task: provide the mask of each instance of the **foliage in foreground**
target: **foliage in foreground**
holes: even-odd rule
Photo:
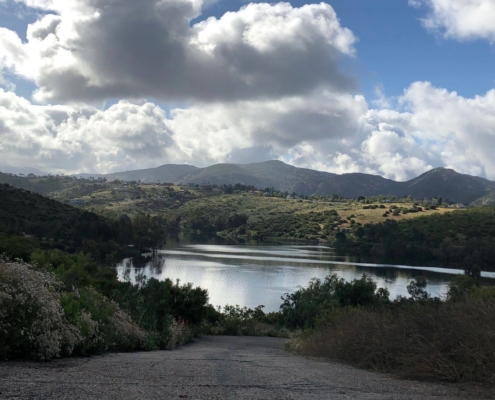
[[[50,274],[33,270],[30,266],[24,263],[0,260],[0,358],[25,356],[30,358],[47,359],[60,355],[70,355],[77,343],[81,341],[82,337],[79,330],[68,322],[60,303],[60,290],[61,284]]]
[[[300,354],[338,359],[366,368],[382,371],[391,371],[411,377],[424,377],[458,381],[495,382],[495,291],[493,287],[481,287],[478,280],[467,276],[459,276],[452,281],[447,299],[430,298],[426,290],[426,281],[418,279],[407,286],[412,298],[398,298],[393,301],[373,301],[370,296],[367,302],[360,304],[321,304],[311,329],[306,330],[300,337],[291,341],[288,346],[293,351]],[[363,285],[365,278],[347,285]],[[300,292],[315,291],[315,285],[307,289],[301,289]],[[299,299],[309,299],[299,294]],[[312,326],[307,321],[305,326]]]
[[[10,261],[0,258],[0,359],[23,358],[46,360],[61,356],[98,354],[107,351],[125,351],[163,349],[172,349],[191,340],[194,333],[195,324],[199,324],[213,310],[208,304],[207,291],[187,285],[174,284],[169,280],[162,282],[151,280],[140,285],[118,282],[113,271],[101,268],[94,279],[90,273],[94,267],[89,258],[82,256],[70,256],[56,251],[37,254],[34,258],[45,262],[34,266],[21,261]],[[216,313],[213,309],[214,322]],[[50,259],[54,264],[46,262]]]

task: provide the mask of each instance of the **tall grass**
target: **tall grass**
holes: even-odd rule
[[[452,381],[472,381],[495,382],[495,299],[466,298],[458,302],[421,301],[417,302],[406,302],[399,306],[374,309],[358,308],[345,308],[332,322],[318,326],[312,334],[294,341],[290,345],[293,351],[304,355],[326,357],[345,361],[363,367],[383,371],[393,371],[406,376],[413,377],[435,378]]]

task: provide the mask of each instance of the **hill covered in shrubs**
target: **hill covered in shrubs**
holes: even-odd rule
[[[0,252],[12,251],[15,256],[15,248],[9,245],[8,235],[13,235],[27,237],[32,246],[44,249],[58,249],[72,253],[82,251],[98,261],[113,261],[129,252],[129,246],[137,250],[144,248],[154,248],[161,244],[164,240],[170,224],[165,218],[138,213],[131,218],[124,214],[115,219],[108,219],[91,212],[79,209],[26,190],[15,188],[6,184],[0,185],[0,234],[7,235],[0,243]]]
[[[335,245],[338,252],[342,254],[352,254],[357,255],[380,262],[413,265],[434,265],[444,267],[472,270],[495,271],[495,207],[481,207],[441,214],[435,213],[431,215],[397,221],[390,219],[378,224],[365,224],[361,226],[354,225],[344,234],[338,235]]]

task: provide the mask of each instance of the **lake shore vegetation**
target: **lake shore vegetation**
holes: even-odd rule
[[[461,275],[453,279],[446,299],[431,298],[426,291],[426,280],[417,278],[407,287],[411,297],[391,300],[385,290],[377,289],[374,282],[364,277],[360,280],[345,282],[336,276],[329,277],[323,282],[315,280],[306,288],[287,296],[281,308],[287,323],[305,329],[302,334],[288,342],[287,347],[292,352],[306,356],[323,357],[346,362],[359,367],[385,372],[391,372],[406,378],[435,379],[456,382],[472,382],[495,383],[495,344],[493,340],[495,333],[495,287],[483,287],[477,278]]]
[[[437,213],[412,219],[397,221],[391,219],[375,224],[366,224],[362,226],[354,226],[344,233],[337,235],[334,244],[338,254],[350,254],[360,256],[367,259],[390,264],[427,265],[458,269],[465,269],[477,273],[481,271],[495,271],[495,207],[480,207],[464,210],[441,214]]]

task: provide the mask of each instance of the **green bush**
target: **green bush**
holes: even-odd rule
[[[377,288],[376,283],[364,275],[361,279],[356,279],[351,282],[347,282],[335,274],[327,276],[323,281],[316,279],[311,280],[307,288],[302,288],[291,294],[285,294],[282,298],[283,302],[280,308],[284,318],[285,325],[290,328],[310,328],[315,326],[317,321],[318,316],[323,310],[327,310],[345,306],[360,306],[377,305],[389,302],[389,294],[387,290]]]
[[[288,337],[289,333],[287,329],[283,326],[283,316],[279,313],[273,313],[265,314],[263,311],[264,306],[259,306],[254,309],[244,307],[227,305],[223,309],[219,309],[221,315],[217,323],[209,325],[208,333],[218,335],[247,336],[261,336]]]
[[[200,326],[205,319],[214,322],[218,320],[214,310],[208,303],[208,295],[207,290],[192,287],[192,284],[180,285],[178,281],[174,283],[170,280],[161,281],[151,279],[134,286],[129,282],[120,284],[118,288],[114,290],[112,297],[123,309],[129,313],[137,324],[148,333],[147,348],[165,349],[170,347],[170,341],[174,341],[171,329],[174,319],[179,325],[183,323],[194,331],[195,327]]]
[[[107,351],[130,351],[144,348],[146,333],[133,322],[130,316],[126,313],[114,302],[105,297],[92,288],[88,287],[65,294],[61,297],[61,304],[68,318],[80,331],[83,339],[76,347],[75,352],[80,355],[100,353]]]

